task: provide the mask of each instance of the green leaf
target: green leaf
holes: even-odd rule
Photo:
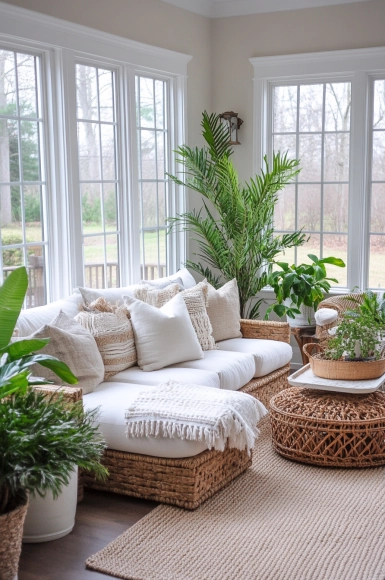
[[[64,381],[69,384],[77,384],[78,380],[65,363],[60,361],[56,358],[48,355],[33,355],[33,363],[36,364],[37,363],[51,370],[60,378]]]
[[[27,339],[25,340],[19,340],[15,342],[9,344],[5,347],[0,350],[0,354],[7,353],[9,354],[10,360],[14,360],[30,354],[34,351],[39,350],[45,346],[49,343],[49,339],[33,339],[29,340]]]
[[[274,312],[276,313],[278,317],[282,318],[286,313],[287,309],[285,305],[281,304],[275,304],[273,307]]]
[[[329,264],[334,265],[340,267],[344,267],[346,266],[344,261],[342,259],[331,257],[327,257],[329,258],[324,258],[320,260],[319,259],[319,263],[325,264]]]
[[[0,289],[0,349],[4,348],[10,341],[25,298],[26,293],[28,286],[28,275],[25,267],[20,267],[13,271],[6,279]]]
[[[312,254],[308,254],[308,256],[313,262],[317,264],[319,261],[318,257],[317,256]]]
[[[4,380],[0,380],[0,400],[10,395],[15,393],[22,394],[26,394],[29,384],[28,378],[29,376],[29,369],[8,378]]]

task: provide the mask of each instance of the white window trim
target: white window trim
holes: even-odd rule
[[[254,69],[254,98],[253,169],[254,173],[260,172],[264,155],[270,153],[269,144],[269,129],[271,125],[269,117],[272,109],[270,99],[271,87],[278,84],[315,81],[324,82],[331,79],[350,80],[352,84],[351,138],[349,179],[350,183],[349,215],[348,266],[349,273],[347,289],[333,289],[333,293],[343,293],[356,286],[362,289],[366,287],[369,251],[370,189],[370,160],[368,154],[371,142],[371,123],[372,113],[370,105],[374,79],[385,74],[385,47],[373,48],[253,58],[249,59]],[[362,208],[362,213],[357,212],[357,208]]]
[[[0,2],[0,46],[29,51],[42,56],[42,69],[45,91],[43,96],[46,118],[46,147],[47,189],[52,194],[47,204],[49,252],[47,291],[48,301],[64,297],[83,281],[83,266],[79,258],[81,245],[76,192],[79,188],[76,125],[76,99],[75,62],[85,62],[114,69],[117,74],[117,83],[122,111],[119,129],[120,158],[131,159],[131,163],[120,163],[120,206],[121,256],[121,286],[138,281],[140,275],[139,252],[139,236],[134,236],[140,220],[131,193],[137,185],[137,158],[135,120],[136,111],[134,78],[136,73],[144,73],[169,79],[173,111],[171,118],[171,148],[175,149],[187,141],[186,112],[187,66],[191,56],[141,43]],[[170,240],[169,271],[174,273],[186,259],[186,234],[172,234]],[[174,190],[175,213],[184,212],[186,205],[185,190],[179,187]],[[173,156],[170,170],[174,173]]]

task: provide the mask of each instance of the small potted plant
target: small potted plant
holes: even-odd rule
[[[32,375],[31,367],[38,363],[49,368],[69,384],[76,384],[77,380],[68,367],[53,356],[34,353],[47,344],[47,340],[22,340],[10,342],[25,296],[28,284],[28,277],[25,268],[19,268],[8,277],[0,289],[0,501],[0,580],[13,580],[17,572],[20,553],[23,526],[27,508],[29,491],[43,496],[50,489],[56,497],[69,482],[75,466],[93,470],[98,475],[102,477],[108,473],[99,461],[106,444],[99,435],[95,423],[97,411],[84,412],[81,401],[69,405],[62,396],[51,396],[32,390],[32,386],[51,382]]]
[[[340,267],[345,267],[343,260],[335,257],[329,257],[321,259],[312,254],[308,254],[312,264],[290,265],[284,262],[274,262],[280,269],[270,273],[267,282],[273,289],[277,299],[267,310],[265,317],[266,321],[272,311],[281,318],[286,315],[290,326],[300,326],[315,325],[314,312],[317,308],[319,303],[324,299],[324,295],[329,292],[331,287],[330,282],[339,283],[336,279],[327,277],[325,263]]]

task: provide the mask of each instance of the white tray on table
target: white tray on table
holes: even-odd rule
[[[378,378],[367,380],[349,380],[327,379],[316,376],[310,368],[310,364],[309,363],[288,377],[288,381],[291,386],[320,390],[346,393],[359,394],[371,393],[377,391],[385,381],[385,374]]]

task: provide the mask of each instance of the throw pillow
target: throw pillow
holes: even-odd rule
[[[183,297],[194,329],[203,351],[212,350],[216,349],[216,346],[214,338],[212,334],[213,330],[206,308],[208,300],[208,284],[201,282],[192,288],[182,291],[181,294]]]
[[[144,285],[158,289],[162,289],[170,286],[171,285],[177,284],[180,291],[184,289],[182,278],[178,277],[177,278],[171,279],[172,278],[167,279],[163,278],[164,279],[146,280],[142,280],[140,285]]]
[[[146,286],[144,285],[135,289],[134,294],[135,298],[153,306],[157,308],[160,308],[180,292],[180,285],[177,283],[173,283],[163,288],[154,288],[150,286]],[[127,296],[123,296],[124,300]]]
[[[181,278],[183,285],[185,289],[191,288],[196,285],[196,281],[185,267],[174,274],[167,277],[159,278],[158,279],[149,281],[143,280],[143,283],[154,285],[158,285],[164,282],[175,282],[175,278]]]
[[[53,356],[66,363],[79,381],[78,386],[82,388],[83,394],[91,393],[103,380],[104,376],[104,367],[102,358],[98,350],[95,340],[91,334],[77,322],[69,317],[61,310],[59,314],[51,323],[42,327],[29,338],[50,338],[50,342],[39,352]],[[36,365],[33,372],[37,375],[53,381],[57,384],[59,380],[57,376],[50,370],[40,365]]]
[[[74,318],[78,322],[91,333],[95,340],[104,364],[104,379],[108,378],[136,364],[137,358],[133,330],[128,311],[125,306],[113,307],[102,298],[96,301],[87,307]]]
[[[242,337],[240,329],[240,306],[237,282],[235,278],[217,290],[208,283],[208,304],[207,311],[213,330],[212,334],[216,342],[232,338],[237,338]]]
[[[82,296],[84,303],[90,303],[96,300],[101,297],[105,298],[105,300],[111,303],[115,303],[119,301],[122,303],[123,299],[123,294],[127,295],[134,296],[134,291],[139,285],[130,285],[132,286],[118,288],[96,289],[81,287],[78,288]]]
[[[145,371],[150,371],[160,369],[172,364],[189,360],[201,359],[204,355],[191,322],[183,297],[178,293],[160,309],[156,308],[134,298],[126,297],[125,302],[130,312],[135,338],[139,366]]]

